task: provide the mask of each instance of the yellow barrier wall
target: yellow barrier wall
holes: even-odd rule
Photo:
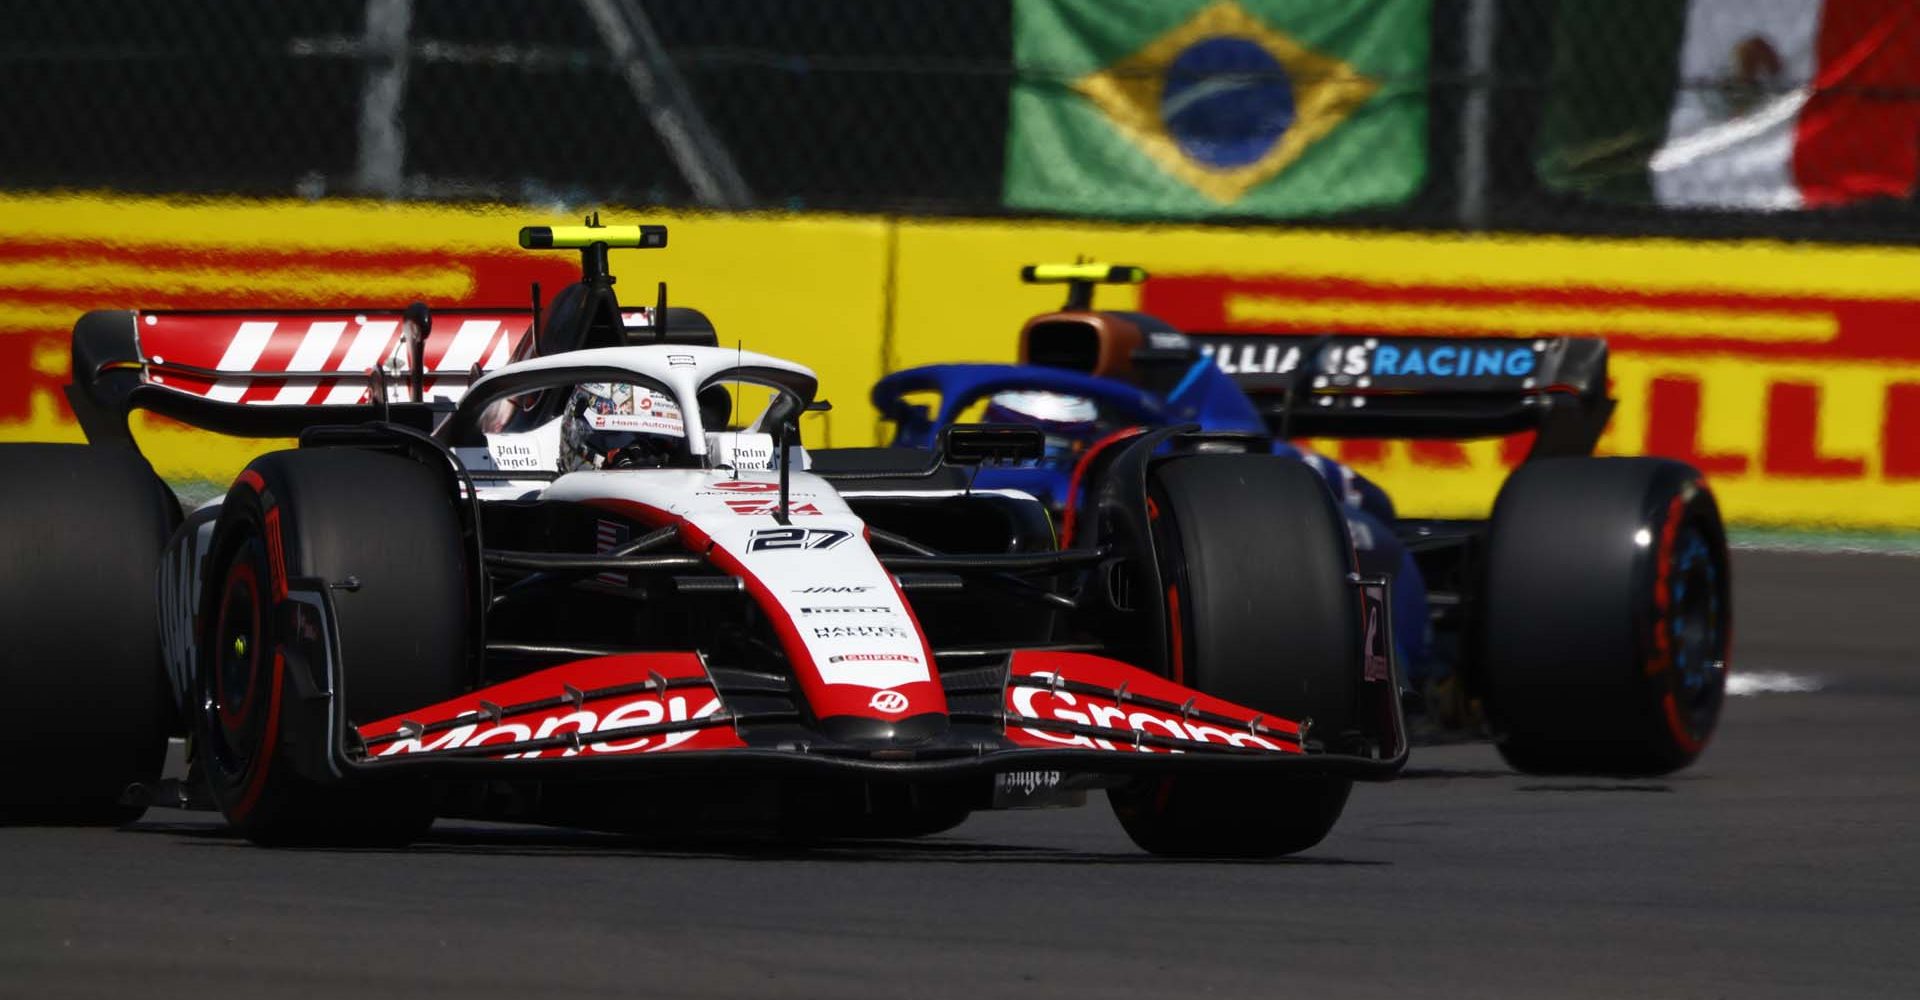
[[[898,233],[897,296],[888,364],[1008,359],[1025,316],[1060,304],[1060,288],[1015,285],[1016,264],[1088,254],[1104,261],[1142,265],[1154,276],[1141,288],[1103,288],[1098,303],[1111,308],[1142,308],[1188,330],[1234,332],[1337,330],[1502,335],[1604,334],[1613,346],[1611,374],[1620,406],[1601,448],[1607,454],[1661,454],[1690,460],[1707,470],[1728,518],[1744,523],[1920,529],[1920,251],[1895,248],[1821,247],[1764,242],[1719,243],[1102,226],[930,222],[904,224]],[[1483,515],[1524,442],[1483,441],[1461,445],[1444,442],[1316,442],[1382,481],[1406,512],[1450,517]]]
[[[527,306],[530,281],[541,281],[547,298],[578,276],[577,254],[518,250],[515,236],[520,225],[579,221],[539,210],[348,202],[189,202],[119,197],[0,197],[0,440],[82,440],[58,390],[68,379],[68,336],[78,314],[93,308],[308,308],[358,305],[396,307],[418,299],[433,305]],[[887,225],[872,218],[707,216],[614,210],[607,220],[662,222],[672,227],[667,249],[616,251],[612,259],[621,294],[633,306],[653,303],[656,280],[668,280],[673,303],[699,307],[712,319],[724,343],[794,357],[815,368],[835,412],[808,416],[810,443],[866,444],[876,419],[864,395],[880,374]],[[254,454],[286,443],[223,439],[140,414],[135,432],[158,469],[168,478],[226,480]]]
[[[794,215],[730,216],[607,210],[609,221],[662,221],[673,227],[667,250],[615,253],[622,291],[635,305],[652,301],[654,279],[669,280],[675,302],[705,309],[728,342],[795,358],[816,367],[837,409],[810,428],[809,441],[840,446],[873,443],[884,433],[866,399],[875,378],[897,367],[942,361],[1011,359],[1018,326],[1030,314],[1058,306],[1061,289],[1017,284],[1019,264],[1085,255],[1147,267],[1155,276],[1145,287],[1103,289],[1103,306],[1148,309],[1187,329],[1216,331],[1369,330],[1496,334],[1601,334],[1611,339],[1617,412],[1602,452],[1671,454],[1707,470],[1730,518],[1741,523],[1920,529],[1920,250],[1715,243],[938,221]],[[418,298],[435,305],[518,305],[535,279],[553,294],[576,273],[571,254],[521,252],[512,243],[519,224],[570,221],[536,210],[338,202],[182,202],[112,197],[0,198],[0,440],[79,440],[57,391],[67,380],[67,331],[85,308],[396,306]],[[1482,514],[1524,441],[1319,443],[1383,481],[1410,514]],[[269,443],[225,441],[141,417],[142,442],[169,477],[223,479]]]

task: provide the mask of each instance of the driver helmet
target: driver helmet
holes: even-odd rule
[[[1009,390],[990,396],[983,418],[988,423],[1018,423],[1039,428],[1045,437],[1047,457],[1070,454],[1081,450],[1100,433],[1099,412],[1096,402],[1086,397],[1040,390]]]
[[[686,450],[684,421],[673,398],[647,387],[621,383],[584,383],[574,388],[562,418],[561,472],[600,469],[659,468],[670,466]]]

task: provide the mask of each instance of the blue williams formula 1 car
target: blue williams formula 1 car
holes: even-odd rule
[[[1288,456],[1315,468],[1338,501],[1362,574],[1391,581],[1392,636],[1414,697],[1439,731],[1490,732],[1511,765],[1533,772],[1665,773],[1692,762],[1713,732],[1723,698],[1730,630],[1729,572],[1724,533],[1712,495],[1696,469],[1668,460],[1590,456],[1614,404],[1606,395],[1606,345],[1597,338],[1544,339],[1188,334],[1151,315],[1092,308],[1096,285],[1146,280],[1140,268],[1079,264],[1028,267],[1024,280],[1068,285],[1065,308],[1032,318],[1020,333],[1019,364],[939,364],[892,373],[874,387],[873,402],[895,426],[894,449],[927,449],[966,415],[1036,427],[1046,436],[1045,456],[1023,467],[982,469],[975,486],[1026,491],[1055,509],[1070,547],[1091,516],[1084,483],[1098,477],[1113,449],[1162,428],[1186,425],[1191,448]],[[1386,493],[1348,467],[1292,446],[1290,437],[1484,437],[1534,430],[1529,458],[1507,481],[1487,521],[1400,518]],[[1233,487],[1236,531],[1254,539],[1292,520],[1293,511],[1249,485]],[[1297,589],[1283,558],[1260,587],[1274,615],[1288,615]],[[871,471],[904,464],[897,451],[878,449],[829,460]]]
[[[983,466],[1039,458],[1043,441],[1031,428],[949,426],[921,476],[900,484],[835,471],[800,441],[800,414],[825,407],[814,372],[789,360],[718,346],[712,326],[694,310],[622,308],[605,264],[610,247],[664,248],[662,226],[523,229],[523,247],[579,249],[583,280],[531,309],[87,313],[74,327],[72,403],[89,443],[0,445],[0,746],[10,764],[0,787],[0,819],[123,821],[154,801],[212,807],[260,844],[405,843],[439,815],[501,818],[661,833],[766,822],[800,837],[919,835],[951,827],[979,808],[1076,804],[1102,789],[1129,836],[1154,853],[1250,857],[1290,853],[1315,845],[1338,820],[1353,781],[1391,779],[1407,755],[1391,645],[1365,623],[1387,617],[1383,586],[1356,575],[1332,499],[1304,466],[1268,455],[1207,453],[1205,441],[1162,428],[1139,436],[1082,479],[1084,526],[1060,549],[1047,510],[1021,491],[947,488]],[[185,512],[141,456],[126,423],[137,408],[238,435],[299,437],[299,446],[254,458],[222,498]],[[1241,538],[1231,483],[1292,509],[1290,529]],[[1274,616],[1247,599],[1281,559],[1301,583],[1294,615]],[[188,737],[187,781],[157,781],[168,735]]]

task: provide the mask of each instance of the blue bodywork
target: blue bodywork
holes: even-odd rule
[[[1209,358],[1197,358],[1164,397],[1119,380],[1037,365],[989,364],[953,364],[925,366],[892,373],[875,385],[871,400],[883,416],[895,424],[894,447],[937,448],[939,433],[978,402],[1007,391],[1040,391],[1089,399],[1098,407],[1102,429],[1091,436],[1126,427],[1196,423],[1210,433],[1241,433],[1268,439],[1273,453],[1306,461],[1328,481],[1346,516],[1363,572],[1392,572],[1395,637],[1402,662],[1416,683],[1433,668],[1429,654],[1428,605],[1423,576],[1391,528],[1396,517],[1391,500],[1380,488],[1345,465],[1272,438],[1268,424],[1242,390]],[[1030,493],[1057,511],[1064,506],[1078,452],[1049,449],[1048,457],[1030,465],[983,467],[976,482],[980,487],[1015,489]],[[904,398],[914,392],[938,393],[938,412]]]

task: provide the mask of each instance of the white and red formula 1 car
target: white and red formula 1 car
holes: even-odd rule
[[[1083,487],[1099,498],[1097,525],[1060,550],[1043,505],[1023,493],[968,489],[969,467],[1037,456],[1038,436],[1022,427],[955,426],[921,474],[816,471],[799,438],[800,415],[820,404],[812,371],[789,361],[716,345],[711,324],[684,308],[623,309],[605,267],[609,247],[663,247],[661,226],[524,229],[523,246],[579,248],[585,274],[546,310],[408,311],[87,314],[74,328],[72,400],[88,445],[0,445],[0,708],[13,776],[0,784],[0,811],[13,817],[121,820],[151,801],[210,801],[244,835],[263,843],[405,843],[438,816],[484,816],[644,831],[753,814],[804,836],[906,836],[950,828],[974,809],[1076,803],[1104,788],[1131,838],[1151,852],[1266,857],[1314,846],[1338,819],[1353,781],[1391,778],[1406,757],[1382,581],[1359,577],[1334,499],[1307,467],[1171,428],[1145,435]],[[233,435],[298,435],[300,447],[255,458],[220,500],[185,514],[133,445],[126,418],[140,407]],[[185,784],[158,781],[166,738],[187,733],[192,768]],[[1248,488],[1288,511],[1253,529],[1228,516]]]

